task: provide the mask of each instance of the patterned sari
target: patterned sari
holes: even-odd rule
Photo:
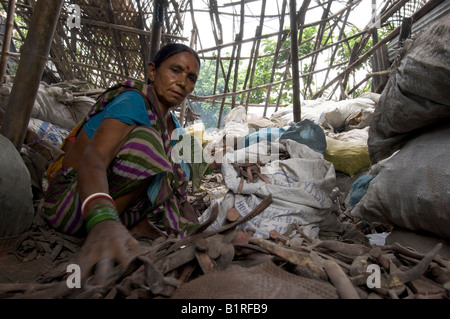
[[[198,216],[187,200],[188,190],[188,179],[180,164],[173,161],[171,156],[172,146],[163,118],[156,106],[156,99],[152,87],[138,82],[126,81],[107,90],[96,102],[84,120],[77,128],[81,130],[83,124],[100,111],[118,95],[128,90],[138,91],[144,99],[151,126],[137,126],[130,134],[122,147],[110,165],[107,171],[110,195],[115,199],[140,187],[150,179],[159,174],[163,175],[161,185],[153,206],[146,192],[141,192],[120,216],[122,223],[129,228],[144,217],[154,221],[161,221],[168,234],[173,233],[179,237],[183,237],[189,234],[198,224]],[[84,221],[81,212],[81,205],[77,188],[77,170],[71,167],[65,168],[61,167],[54,173],[44,197],[44,215],[50,224],[61,232],[75,234],[83,227]],[[198,163],[192,162],[191,177],[194,183],[198,184],[208,165],[205,161]],[[192,136],[191,140],[193,144],[197,143],[196,139]]]

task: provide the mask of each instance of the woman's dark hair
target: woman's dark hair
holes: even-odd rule
[[[172,56],[179,53],[185,52],[189,52],[193,54],[197,61],[200,67],[200,64],[201,66],[200,59],[197,52],[191,48],[183,44],[179,43],[171,43],[162,47],[157,53],[153,61],[154,64],[156,69],[166,60]]]

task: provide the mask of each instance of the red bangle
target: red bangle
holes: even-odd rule
[[[83,218],[86,219],[85,212],[87,206],[89,202],[95,199],[100,198],[105,198],[111,201],[115,208],[116,206],[114,199],[108,194],[106,193],[94,193],[89,196],[83,201],[81,209]]]

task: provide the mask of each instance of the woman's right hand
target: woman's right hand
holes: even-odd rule
[[[81,249],[76,263],[80,266],[81,272],[81,279],[82,285],[86,284],[89,278],[93,275],[92,280],[92,284],[101,286],[106,284],[116,273],[115,268],[117,264],[120,266],[120,271],[123,272],[131,261],[140,253],[139,243],[130,233],[121,222],[113,220],[106,220],[97,224],[92,228]]]

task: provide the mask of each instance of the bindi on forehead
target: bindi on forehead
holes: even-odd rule
[[[190,70],[191,69],[189,65],[187,65],[186,68],[189,72]]]

